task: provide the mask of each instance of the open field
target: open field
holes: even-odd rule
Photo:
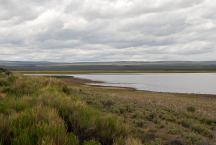
[[[169,93],[161,93],[145,91],[139,91],[129,88],[91,86],[84,84],[90,81],[73,78],[62,77],[58,78],[44,77],[28,77],[3,71],[0,74],[0,145],[7,145],[74,145],[143,145],[215,145],[216,141],[216,96],[210,95],[179,94]]]

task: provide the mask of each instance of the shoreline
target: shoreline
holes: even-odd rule
[[[104,85],[100,85],[100,83],[103,84],[103,83],[106,84],[106,82],[102,81],[96,81],[89,79],[87,79],[71,76],[68,75],[74,75],[72,74],[58,74],[50,73],[52,74],[44,73],[38,73],[38,75],[35,71],[35,73],[30,73],[24,74],[22,73],[23,75],[28,76],[45,77],[54,77],[62,79],[63,78],[73,78],[72,80],[79,83],[83,85],[93,86],[102,88],[106,88],[113,89],[111,88],[118,89],[125,89],[133,91],[141,91],[145,93],[145,92],[152,93],[166,94],[181,95],[189,95],[207,97],[212,97],[216,98],[216,94],[192,93],[169,92],[157,91],[145,90],[141,90],[131,87],[118,86]],[[113,74],[108,72],[104,74]],[[112,73],[115,74],[119,74],[117,73]],[[126,71],[124,74],[127,73]],[[92,73],[87,73],[90,74]],[[66,76],[61,76],[64,75]],[[141,72],[140,73],[141,75]]]
[[[65,76],[67,77],[63,76],[65,77],[56,77],[62,80],[63,78],[63,80],[71,82],[72,81],[81,85],[84,85],[94,87],[100,88],[113,89],[125,89],[131,91],[141,92],[145,93],[160,94],[165,94],[178,95],[182,95],[182,96],[184,95],[200,97],[216,98],[216,95],[212,94],[204,94],[188,93],[182,93],[166,92],[162,92],[146,90],[139,90],[135,88],[131,87],[112,86],[98,85],[101,83],[105,83],[107,82],[99,81],[94,81],[94,80],[78,78],[73,76]],[[94,83],[97,83],[95,86]]]

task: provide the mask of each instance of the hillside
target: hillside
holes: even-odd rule
[[[131,137],[129,129],[118,117],[100,111],[94,108],[88,106],[85,102],[80,100],[77,95],[73,94],[71,88],[66,86],[63,82],[54,78],[37,78],[25,77],[18,75],[9,74],[9,73],[1,68],[0,73],[0,145],[80,145],[78,144],[87,145],[109,145],[113,144],[118,145],[124,144],[126,140],[134,145],[141,142],[140,141]]]
[[[2,67],[15,71],[36,71],[34,70],[41,71],[39,70],[48,71],[78,71],[87,70],[91,71],[100,70],[109,71],[113,70],[118,71],[149,71],[169,71],[169,70],[173,71],[177,70],[178,71],[216,71],[216,62],[214,61],[207,61],[203,62],[195,61],[167,61],[145,62],[137,62],[139,61],[133,62],[128,61],[110,62],[88,62],[72,63],[68,63],[40,62],[28,62],[22,61],[24,62],[18,61],[0,61],[0,67]]]

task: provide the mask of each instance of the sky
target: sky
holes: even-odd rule
[[[216,60],[216,0],[19,0],[0,0],[0,60],[27,61],[42,61],[65,62],[96,61],[169,61],[180,60],[201,61]]]

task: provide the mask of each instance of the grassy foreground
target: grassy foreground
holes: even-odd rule
[[[0,75],[0,145],[81,145],[112,145],[110,144],[119,145],[137,145],[141,144],[140,140],[133,138],[130,134],[130,128],[117,117],[108,113],[102,112],[87,105],[84,101],[80,100],[76,94],[73,94],[72,88],[69,87],[61,81],[54,78],[49,78],[39,77],[35,78],[18,75],[14,75],[4,70],[1,70]]]
[[[91,86],[85,85],[86,81],[72,78],[29,77],[12,74],[4,70],[0,70],[0,145],[215,145],[216,141],[216,96],[160,93],[138,91],[131,89]]]

